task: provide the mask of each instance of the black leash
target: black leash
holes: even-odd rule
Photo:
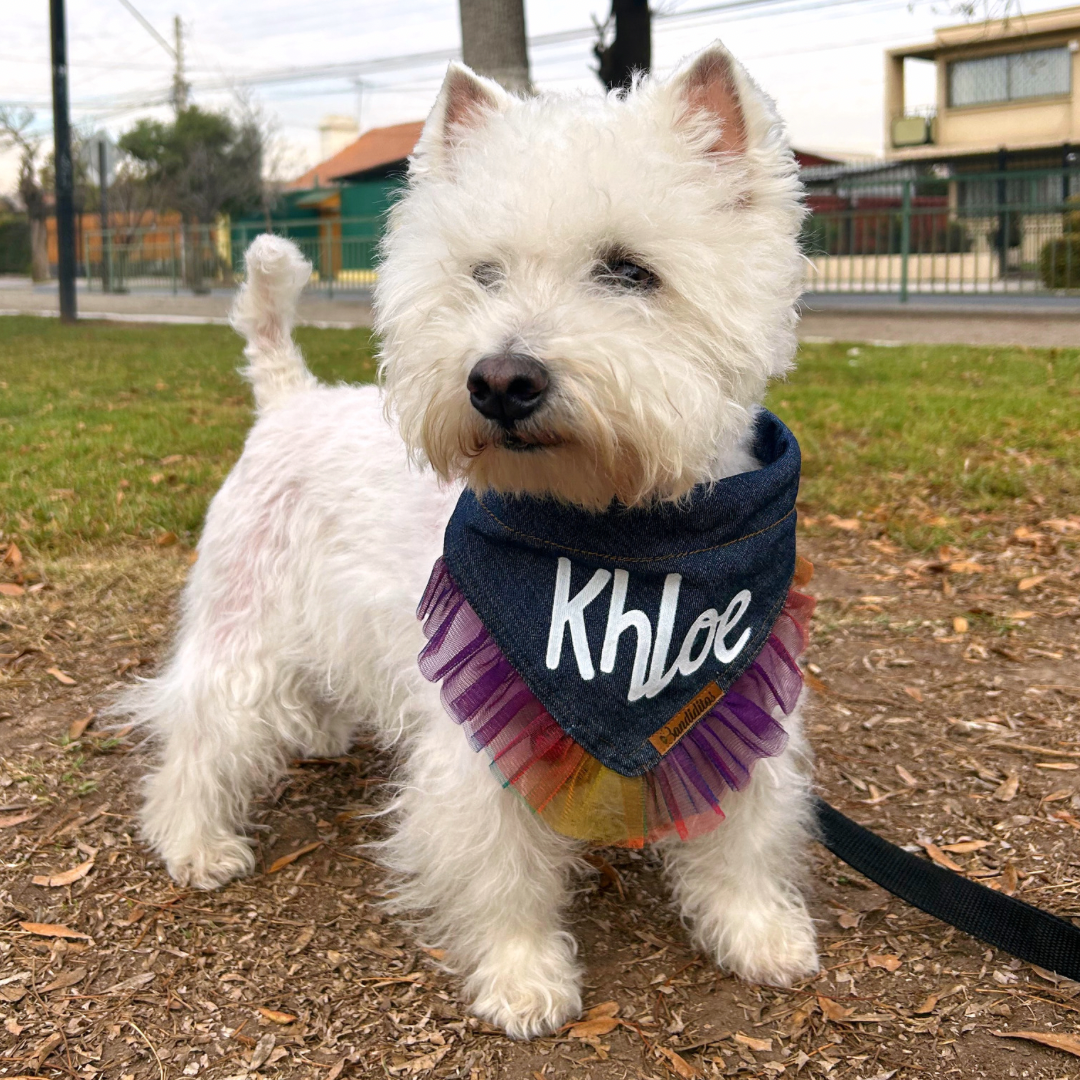
[[[984,886],[908,852],[854,822],[818,797],[816,803],[819,838],[828,850],[878,885],[928,914],[994,947],[1071,980],[1080,981],[1080,928],[1053,914]]]

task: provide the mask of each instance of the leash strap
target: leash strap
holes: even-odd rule
[[[994,947],[1071,980],[1080,981],[1080,930],[1070,922],[1030,904],[988,888],[904,850],[846,817],[820,798],[815,799],[820,840],[829,851],[878,885],[924,912]]]

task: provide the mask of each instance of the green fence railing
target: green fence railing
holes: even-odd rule
[[[89,288],[109,292],[124,292],[134,288],[164,288],[176,293],[182,290],[204,293],[217,288],[233,288],[243,277],[243,254],[254,237],[267,231],[293,239],[313,266],[310,288],[328,293],[371,288],[375,281],[381,218],[311,218],[271,223],[269,228],[248,224],[217,226],[178,226],[84,230],[82,252]]]
[[[1023,172],[958,174],[948,177],[892,179],[886,174],[864,181],[842,180],[808,184],[807,204],[811,212],[803,228],[802,245],[808,260],[807,289],[819,293],[893,293],[905,301],[913,294],[944,293],[1080,294],[1080,169]]]
[[[879,171],[873,179],[807,179],[808,214],[800,241],[807,260],[806,287],[811,292],[895,294],[903,301],[917,294],[1045,294],[1080,295],[1080,169],[956,173],[947,177],[913,177]],[[149,287],[199,291],[233,287],[243,274],[243,252],[258,233],[269,231],[293,238],[313,265],[311,288],[330,294],[371,288],[377,277],[379,243],[384,218],[324,218],[273,221],[269,228],[249,222],[220,227],[193,226],[85,231],[82,250],[91,288],[113,291]]]

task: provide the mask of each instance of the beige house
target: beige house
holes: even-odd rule
[[[885,142],[887,158],[896,161],[950,162],[959,168],[1059,168],[1074,165],[1080,142],[1080,6],[938,29],[933,43],[893,50],[886,54],[885,103]],[[905,66],[912,61],[932,61],[936,68],[936,109],[912,113],[905,110]]]

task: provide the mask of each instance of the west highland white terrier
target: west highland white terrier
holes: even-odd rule
[[[242,333],[259,416],[237,464],[212,502],[184,594],[177,642],[158,675],[134,688],[121,706],[152,732],[161,759],[146,781],[142,831],[178,883],[209,890],[255,868],[246,832],[251,804],[294,756],[343,755],[361,729],[398,754],[400,768],[384,861],[401,877],[396,900],[462,976],[475,1013],[517,1038],[550,1032],[580,1011],[580,967],[563,919],[584,846],[573,828],[552,828],[549,807],[492,774],[488,736],[465,738],[417,654],[445,647],[415,617],[458,498],[497,496],[513,512],[516,496],[572,514],[675,514],[689,496],[761,474],[757,451],[766,384],[792,364],[802,267],[797,240],[803,213],[795,163],[772,103],[721,45],[715,43],[665,82],[647,81],[600,99],[571,96],[514,97],[460,65],[451,66],[415,153],[405,194],[392,210],[375,297],[383,388],[319,385],[291,339],[296,300],[311,270],[290,242],[264,235],[252,244],[233,322]],[[815,931],[800,891],[810,825],[809,758],[796,705],[772,709],[784,732],[743,780],[729,775],[722,823],[688,832],[677,822],[639,828],[636,842],[657,838],[676,901],[699,945],[718,965],[751,981],[787,985],[817,970]],[[691,669],[749,649],[748,598],[720,596],[689,628],[678,661],[665,672],[681,577],[667,573],[660,613],[625,609],[636,571],[598,569],[584,587],[572,553],[560,563],[545,677],[592,679],[588,693],[601,693],[616,660],[634,665],[634,692],[646,703]],[[725,689],[712,681],[662,737],[673,743]],[[593,780],[618,773],[580,752]],[[428,588],[427,615],[443,601]],[[635,774],[653,751],[642,742]]]

